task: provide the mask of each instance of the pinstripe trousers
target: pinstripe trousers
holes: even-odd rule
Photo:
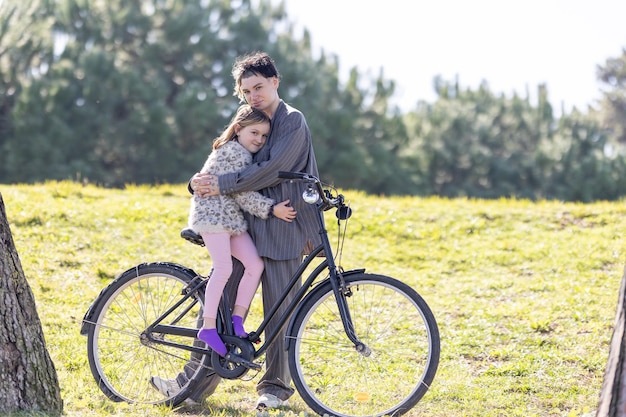
[[[291,385],[291,377],[289,372],[287,355],[285,349],[286,325],[280,332],[274,342],[268,348],[266,352],[266,372],[262,377],[256,388],[258,394],[272,394],[283,400],[288,399],[295,392]],[[263,257],[265,269],[261,278],[263,305],[264,312],[269,311],[283,292],[292,276],[302,262],[300,258],[278,261]],[[201,402],[207,397],[213,394],[222,378],[212,372],[203,382],[199,384],[190,397],[194,401]],[[225,291],[228,295],[230,302],[234,303],[240,278],[243,274],[243,266],[239,261],[233,258],[233,273],[226,286]],[[275,316],[279,318],[299,290],[301,282],[297,284],[289,294]],[[181,373],[177,378],[180,384],[187,378],[186,374],[194,369],[194,362],[190,362],[185,368],[186,373]],[[275,320],[271,320],[265,330],[267,334],[274,332],[278,324]]]

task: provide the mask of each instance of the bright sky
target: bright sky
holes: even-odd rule
[[[361,74],[376,77],[382,67],[384,78],[396,81],[395,102],[405,111],[412,110],[419,100],[434,102],[433,79],[437,74],[451,82],[458,76],[462,88],[477,88],[482,80],[486,80],[492,92],[509,96],[516,92],[525,98],[527,90],[532,100],[536,100],[537,85],[547,83],[549,99],[556,113],[560,115],[562,103],[568,113],[574,105],[583,112],[599,98],[601,85],[596,78],[596,67],[605,63],[607,58],[618,58],[626,46],[626,0],[332,0],[285,0],[289,22],[296,23],[296,36],[301,37],[303,27],[309,28],[316,57],[322,47],[326,53],[338,55],[342,81],[346,81],[349,70],[356,66]]]

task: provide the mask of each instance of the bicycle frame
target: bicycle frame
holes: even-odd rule
[[[265,341],[259,348],[254,350],[254,359],[260,357],[275,339],[292,315],[322,272],[327,269],[329,274],[326,279],[330,281],[347,338],[354,344],[356,350],[365,355],[369,355],[369,349],[356,336],[345,297],[350,295],[350,290],[346,288],[342,275],[363,271],[363,270],[343,272],[339,271],[336,265],[323,214],[326,200],[316,202],[318,221],[320,228],[321,244],[305,257],[279,298],[264,318],[258,328],[249,334],[249,340],[254,343],[260,341],[259,335],[263,333],[269,322],[276,315],[278,310],[284,303],[289,293],[301,279],[304,272],[313,262],[320,253],[325,253],[325,258],[311,273],[305,280],[285,311],[278,319],[279,325],[276,331],[265,335]],[[190,289],[186,289],[186,294],[174,305],[143,331],[142,337],[147,338],[150,342],[174,347],[202,354],[210,354],[211,350],[197,346],[190,346],[163,340],[153,334],[169,334],[196,338],[197,328],[188,328],[172,325],[161,324],[169,315],[206,284],[206,280],[201,280]],[[223,310],[226,315],[223,319],[223,323],[231,324],[228,295],[224,293],[222,301],[224,307]],[[177,322],[193,307],[194,303],[185,312],[174,319],[173,323]],[[321,196],[325,192],[319,183],[315,183]]]

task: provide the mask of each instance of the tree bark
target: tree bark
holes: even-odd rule
[[[596,417],[626,417],[626,372],[624,360],[626,353],[626,276],[626,268],[625,268],[620,288],[613,333],[609,352],[609,356],[598,406],[596,413]]]
[[[51,415],[60,415],[64,409],[55,367],[47,351],[40,320],[37,313],[34,297],[24,274],[9,226],[3,200],[0,193],[0,414],[22,411],[34,411],[47,413]]]

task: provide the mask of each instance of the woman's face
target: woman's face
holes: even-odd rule
[[[246,100],[249,105],[268,114],[272,112],[274,106],[278,99],[277,88],[278,90],[278,80],[276,77],[268,78],[258,75],[253,75],[242,79],[240,88],[244,95]]]
[[[238,132],[238,142],[247,150],[251,153],[256,153],[262,148],[266,141],[269,134],[270,128],[269,122],[263,122],[254,124],[243,127],[241,127]]]

